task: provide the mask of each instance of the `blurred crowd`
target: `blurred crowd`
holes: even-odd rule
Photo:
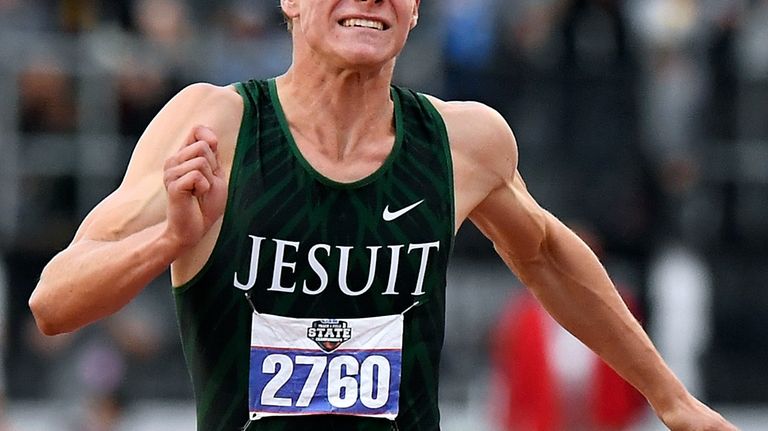
[[[537,200],[569,223],[584,225],[599,236],[611,273],[630,287],[648,321],[664,322],[665,313],[691,312],[689,325],[710,321],[704,347],[691,340],[687,361],[701,367],[708,397],[729,402],[768,402],[768,377],[755,378],[768,359],[768,345],[760,334],[768,322],[765,260],[768,255],[768,169],[768,0],[422,0],[421,19],[398,63],[395,82],[448,99],[480,100],[501,111],[515,130],[521,153],[520,169]],[[69,241],[85,212],[117,185],[136,139],[163,104],[182,87],[198,80],[220,84],[279,75],[290,62],[290,37],[282,20],[277,0],[123,0],[0,0],[0,193],[0,349],[4,372],[0,377],[0,419],[3,399],[68,399],[89,407],[89,414],[73,414],[71,430],[108,430],[126,403],[142,397],[190,399],[190,390],[177,340],[174,312],[167,279],[156,282],[121,314],[73,335],[44,338],[37,333],[25,304],[43,264]],[[704,269],[711,277],[706,291],[692,289],[687,297],[669,297],[653,288],[669,261]],[[455,254],[460,266],[493,256],[492,247],[469,225],[461,231]],[[486,356],[490,321],[474,353]],[[671,350],[686,344],[676,338],[668,343]],[[446,350],[449,377],[453,352]]]

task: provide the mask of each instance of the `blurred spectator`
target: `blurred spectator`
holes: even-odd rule
[[[183,0],[134,0],[133,15],[136,24],[138,33],[146,37],[149,42],[158,44],[166,48],[165,54],[172,57],[176,49],[185,42],[190,35],[191,25],[186,4]]]
[[[47,158],[28,162],[29,164],[46,165],[52,171],[58,171],[59,175],[32,175],[19,178],[19,184],[23,191],[24,200],[19,217],[26,222],[20,224],[15,251],[45,256],[67,243],[71,237],[73,228],[77,225],[76,214],[76,186],[74,176],[62,168],[76,155],[76,148],[72,138],[77,131],[78,119],[76,80],[63,58],[65,54],[56,52],[56,45],[46,46],[42,44],[29,57],[28,62],[21,64],[17,80],[18,90],[18,130],[38,140],[24,145],[22,154],[39,155]],[[49,142],[53,149],[44,152],[42,142]],[[9,271],[24,271],[18,267],[10,266]]]
[[[647,80],[643,93],[646,147],[658,167],[658,176],[668,193],[677,194],[690,190],[696,180],[697,172],[696,148],[694,144],[702,139],[702,131],[697,120],[700,116],[705,93],[707,77],[702,67],[703,39],[703,14],[698,3],[690,0],[651,0],[637,3],[634,10],[638,35],[646,49],[645,53]]]
[[[219,23],[226,33],[236,40],[253,40],[263,36],[266,31],[276,31],[275,21],[272,13],[276,9],[269,2],[249,0],[229,0],[221,9],[220,14],[221,20]]]
[[[30,133],[72,133],[76,131],[77,119],[76,97],[74,91],[74,79],[64,68],[60,61],[53,55],[39,57],[24,68],[19,77],[20,131]]]
[[[498,410],[499,429],[529,431],[614,431],[629,430],[639,422],[646,407],[645,399],[596,355],[557,323],[528,291],[523,291],[512,298],[498,321],[493,336],[492,355],[496,377],[494,392],[498,404],[491,407]],[[602,243],[592,231],[581,227],[573,227],[600,258],[603,254]],[[640,314],[632,291],[618,286],[623,298],[635,315]]]
[[[56,18],[55,9],[51,8],[47,0],[0,0],[0,35],[5,31],[23,31],[27,32],[44,31],[49,31],[56,28]]]
[[[490,104],[497,84],[491,73],[494,59],[499,47],[497,40],[498,33],[497,20],[500,3],[496,0],[447,0],[443,15],[445,33],[444,50],[445,76],[444,92],[447,99],[464,100],[477,100]]]
[[[207,40],[205,46],[210,54],[200,66],[210,81],[223,85],[246,79],[266,78],[282,74],[290,63],[292,53],[290,35],[281,17],[277,15],[280,10],[271,3],[258,0],[231,0],[221,7],[219,27]]]
[[[640,421],[646,405],[644,398],[592,352],[555,322],[534,298],[526,292],[515,297],[502,315],[495,332],[493,359],[497,377],[494,381],[497,406],[492,406],[499,411],[499,429],[508,430],[543,431],[614,431],[629,430]]]
[[[61,27],[65,32],[78,33],[84,31],[92,30],[97,26],[99,18],[99,6],[101,2],[94,0],[58,0],[58,6],[59,18]]]
[[[112,1],[108,2],[100,2],[100,26],[113,26],[124,31],[134,31],[135,28],[131,12],[132,6],[132,1]]]
[[[503,38],[510,52],[517,52],[529,61],[536,63],[543,57],[540,53],[548,51],[553,41],[556,28],[569,4],[569,1],[559,0],[536,1],[532,0],[522,0],[513,2],[503,10],[504,23]]]
[[[87,401],[85,410],[82,417],[73,424],[70,431],[118,431],[121,427],[125,409],[123,396],[117,392],[97,395]]]
[[[120,69],[117,75],[118,111],[119,133],[126,138],[126,144],[131,150],[141,134],[152,119],[168,100],[183,86],[179,77],[173,74],[166,65],[153,64],[147,59],[140,59],[136,57],[124,58]]]
[[[705,263],[693,252],[681,244],[672,244],[662,248],[653,260],[649,278],[649,294],[654,315],[649,331],[661,353],[670,367],[695,396],[703,396],[702,373],[700,363],[703,354],[709,344],[711,336],[711,317],[712,307],[711,277]]]
[[[127,137],[127,143],[132,148],[138,138],[152,119],[167,101],[183,87],[187,80],[182,71],[186,70],[191,40],[189,38],[192,26],[185,3],[180,0],[137,0],[133,5],[132,14],[139,37],[132,40],[123,57],[118,60],[117,83],[120,133]]]
[[[625,13],[625,0],[548,0],[544,1],[522,0],[504,8],[504,38],[510,52],[516,52],[529,62],[539,67],[551,67],[561,60],[593,73],[607,72],[612,73],[611,63],[624,60],[627,52]]]
[[[35,377],[45,381],[39,372],[41,364],[35,354],[31,354],[26,337],[29,319],[27,301],[36,281],[36,274],[53,253],[68,242],[79,220],[75,209],[77,201],[76,181],[74,175],[65,168],[76,152],[73,136],[77,130],[78,113],[77,109],[76,80],[65,61],[66,53],[57,50],[58,45],[41,42],[19,58],[17,80],[18,90],[16,128],[25,136],[19,140],[24,143],[19,152],[19,172],[34,172],[37,167],[45,166],[48,171],[42,171],[45,175],[25,174],[17,179],[22,201],[17,214],[11,214],[19,220],[17,230],[12,237],[11,249],[1,250],[8,269],[8,284],[14,287],[8,291],[8,309],[12,317],[8,323],[8,390],[10,394],[35,393],[28,383]]]
[[[656,207],[653,182],[647,160],[638,145],[637,61],[630,51],[627,14],[623,1],[571,0],[549,0],[544,2],[522,1],[508,7],[504,17],[505,55],[514,60],[516,69],[508,79],[514,82],[514,91],[507,92],[510,117],[521,146],[521,167],[527,175],[539,171],[540,178],[532,177],[529,182],[536,196],[554,212],[575,218],[591,220],[604,234],[609,248],[642,259],[647,253],[653,236]]]
[[[717,29],[727,24],[733,15],[733,2],[715,1],[705,3],[688,0],[653,0],[632,3],[633,27],[642,55],[645,80],[640,98],[643,108],[643,147],[654,166],[654,173],[663,193],[666,234],[696,242],[707,237],[700,235],[701,228],[712,224],[710,219],[700,219],[708,213],[698,208],[696,190],[702,179],[702,160],[707,148],[707,131],[703,118],[715,75],[710,72],[706,55],[710,40],[717,36]],[[726,93],[720,101],[727,108],[730,95]],[[718,83],[728,83],[721,79],[726,76],[721,74]]]
[[[32,397],[46,396],[64,400],[71,405],[75,406],[118,393],[125,397],[151,393],[155,397],[177,397],[188,392],[188,382],[184,368],[166,366],[182,360],[176,341],[176,329],[173,314],[163,307],[170,307],[167,296],[169,287],[163,283],[154,283],[149,288],[118,314],[75,334],[46,337],[40,334],[32,318],[26,317],[17,345],[15,359],[24,361],[16,364],[13,379],[17,396]],[[33,375],[36,385],[27,385],[31,380]]]

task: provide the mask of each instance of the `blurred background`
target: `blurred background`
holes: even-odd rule
[[[515,131],[520,149],[520,169],[536,199],[580,234],[600,256],[621,291],[674,370],[695,393],[716,407],[744,430],[764,430],[768,419],[768,36],[768,0],[422,0],[420,21],[398,63],[396,83],[449,99],[479,100],[501,111]],[[123,0],[0,0],[0,419],[0,430],[158,430],[195,428],[191,389],[182,358],[168,277],[160,278],[118,315],[70,335],[43,338],[35,328],[26,303],[44,264],[69,242],[86,212],[117,186],[138,136],[163,104],[182,87],[198,80],[221,84],[281,74],[290,62],[290,37],[283,26],[277,0]],[[553,324],[527,296],[478,231],[467,222],[459,234],[449,278],[448,317],[441,389],[444,429],[570,431],[663,429],[642,403],[576,341]]]

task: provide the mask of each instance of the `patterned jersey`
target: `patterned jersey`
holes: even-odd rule
[[[423,95],[393,86],[395,144],[382,166],[369,176],[353,183],[338,183],[317,172],[301,154],[291,134],[278,97],[275,80],[239,82],[236,86],[245,103],[229,184],[229,195],[219,238],[207,263],[191,281],[173,290],[185,358],[193,384],[199,430],[355,430],[439,430],[438,369],[444,336],[446,271],[454,237],[454,200],[451,156],[443,119]],[[383,316],[403,316],[384,323],[402,334],[391,338],[368,331]],[[255,406],[271,414],[265,417],[253,413]]]

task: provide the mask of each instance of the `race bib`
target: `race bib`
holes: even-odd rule
[[[353,319],[298,319],[254,313],[252,325],[249,396],[250,419],[255,420],[269,416],[288,416],[321,414],[362,416],[395,419],[398,413],[402,352],[403,315]]]

